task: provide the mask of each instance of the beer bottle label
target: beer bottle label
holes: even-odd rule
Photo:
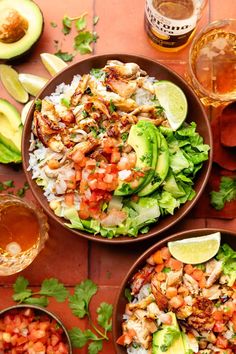
[[[177,19],[170,18],[165,16],[158,11],[153,5],[154,1],[152,0],[146,0],[145,13],[145,29],[150,39],[156,44],[162,47],[169,48],[174,48],[179,47],[185,44],[188,40],[195,28],[198,20],[200,5],[201,7],[201,0],[191,0],[193,3],[193,10],[192,15],[185,19],[186,15],[183,12],[183,18]]]

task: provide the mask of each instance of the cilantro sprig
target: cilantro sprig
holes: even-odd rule
[[[221,179],[219,187],[219,191],[212,191],[210,194],[211,200],[211,204],[216,210],[220,210],[224,208],[225,204],[226,203],[231,201],[236,200],[236,177],[232,178],[223,176]]]
[[[93,321],[89,309],[89,305],[92,298],[97,292],[98,288],[96,284],[91,281],[92,280],[87,279],[75,287],[74,294],[69,297],[69,305],[71,309],[73,314],[79,318],[87,317],[89,321],[90,325],[93,330],[87,329],[84,331],[74,326],[69,332],[70,337],[72,342],[72,345],[77,348],[82,348],[85,344],[89,344],[88,347],[88,354],[96,354],[102,350],[104,340],[108,340],[108,336],[107,333],[112,330],[112,325],[111,318],[113,309],[112,305],[105,302],[102,302],[96,310],[97,314],[97,324],[101,327],[99,328]]]
[[[59,302],[64,302],[68,295],[68,292],[64,285],[54,278],[46,279],[42,282],[40,290],[38,292],[34,292],[28,288],[29,282],[23,276],[19,276],[13,286],[14,292],[13,296],[13,300],[19,303],[31,304],[38,305],[44,307],[48,306],[48,298],[53,297]]]

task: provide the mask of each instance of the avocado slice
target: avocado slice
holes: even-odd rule
[[[145,176],[138,179],[138,183],[137,187],[133,188],[132,186],[132,182],[127,182],[120,180],[118,182],[118,186],[114,192],[114,195],[122,196],[132,194],[138,191],[141,187],[145,185],[149,182],[153,175],[157,159],[157,138],[155,132],[155,128],[153,124],[145,121],[140,120],[136,125],[132,125],[127,142],[135,150],[137,159],[135,168],[141,172],[145,172]]]
[[[172,323],[171,325],[167,325],[163,324],[161,330],[159,330],[153,334],[153,342],[152,353],[155,354],[183,354],[185,353],[185,349],[181,333],[179,326],[177,322],[176,316],[173,312],[169,312],[172,318]]]
[[[21,122],[20,115],[14,106],[4,99],[0,99],[0,163],[10,163],[12,162],[17,163],[21,162],[21,146],[22,126]]]
[[[151,180],[150,181],[144,188],[139,191],[138,195],[141,196],[146,196],[150,194],[156,190],[162,183],[165,179],[167,175],[169,168],[170,163],[169,158],[169,151],[167,142],[165,138],[161,132],[156,128],[155,131],[156,131],[158,148],[159,153],[158,156],[157,162],[154,173]]]
[[[1,24],[0,33],[0,59],[5,59],[7,60],[14,59],[28,52],[41,36],[43,29],[43,16],[41,11],[37,5],[31,0],[1,0],[0,3]]]

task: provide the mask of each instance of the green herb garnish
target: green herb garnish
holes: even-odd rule
[[[96,41],[98,37],[96,33],[96,32],[85,31],[81,31],[74,39],[74,49],[78,51],[80,54],[84,54],[91,53],[92,51],[92,49],[90,45],[92,42],[96,42]]]
[[[73,314],[80,318],[87,316],[92,327],[96,334],[89,329],[87,329],[84,331],[76,327],[72,328],[69,332],[70,337],[72,344],[75,348],[81,348],[89,342],[88,353],[95,354],[102,350],[103,340],[108,340],[107,332],[111,331],[112,325],[111,318],[113,309],[112,305],[104,302],[102,302],[96,311],[97,313],[97,322],[99,326],[103,328],[103,331],[97,328],[93,321],[89,310],[89,306],[91,298],[96,294],[98,287],[91,280],[87,279],[75,287],[74,295],[69,297],[69,305],[72,310]]]
[[[42,100],[40,99],[36,99],[34,103],[35,105],[35,109],[39,111],[41,111],[42,104]]]
[[[69,16],[64,16],[62,22],[62,26],[63,24],[62,33],[63,31],[64,35],[68,35],[70,33],[72,26],[72,22],[71,18],[67,17]]]
[[[219,187],[219,191],[212,191],[210,194],[211,200],[211,204],[216,210],[220,210],[224,208],[225,204],[226,203],[231,201],[236,200],[236,177],[234,178],[227,177],[223,176],[225,177],[221,177],[220,185]]]
[[[66,62],[71,62],[73,60],[74,56],[74,55],[67,52],[63,52],[60,50],[59,50],[54,54],[61,59]]]
[[[70,107],[70,100],[64,97],[62,98],[61,99],[61,104],[68,108]]]

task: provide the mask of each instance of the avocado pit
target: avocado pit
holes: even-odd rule
[[[28,21],[16,10],[12,8],[5,8],[0,14],[0,41],[3,43],[14,43],[20,40],[24,36],[28,29]]]

